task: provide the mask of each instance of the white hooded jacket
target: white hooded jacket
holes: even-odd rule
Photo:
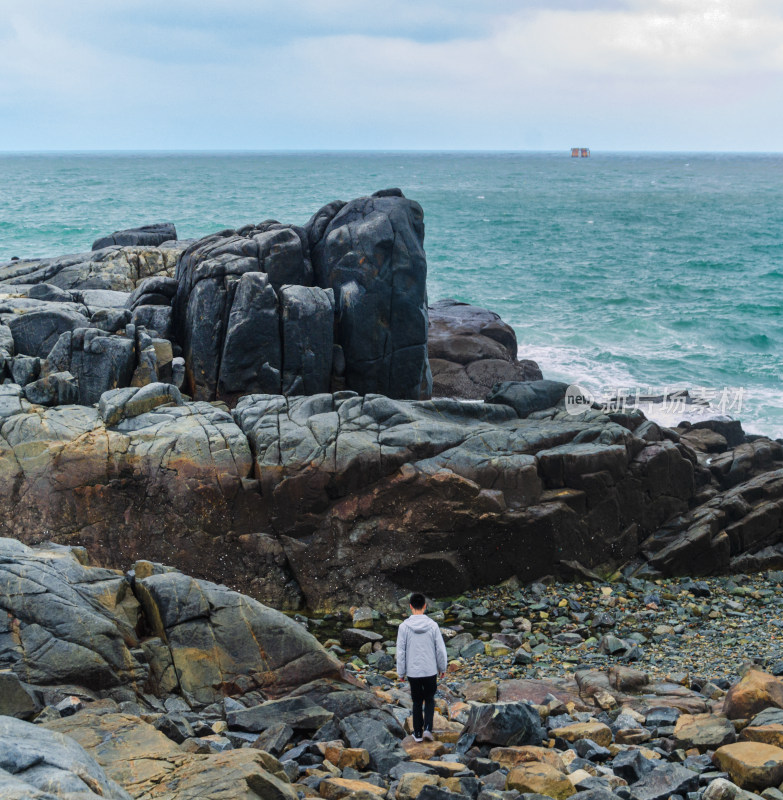
[[[397,673],[400,678],[411,677],[429,677],[445,671],[447,666],[447,656],[444,640],[437,623],[423,613],[409,616],[399,627],[396,647]]]

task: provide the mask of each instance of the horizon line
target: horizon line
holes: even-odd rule
[[[0,156],[85,155],[300,155],[308,154],[329,155],[364,154],[549,154],[569,154],[573,147],[536,149],[472,148],[468,149],[452,148],[440,149],[396,148],[272,148],[262,149],[240,148],[203,148],[181,149],[151,148],[49,149],[22,149],[0,150]],[[640,150],[626,149],[611,149],[603,150],[590,147],[591,156],[600,155],[782,155],[783,150],[702,150],[680,149],[667,150],[647,149]]]

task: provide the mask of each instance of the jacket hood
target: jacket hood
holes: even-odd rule
[[[411,615],[402,623],[407,626],[415,633],[425,633],[431,630],[433,626],[437,626],[437,623],[425,614],[420,615]]]

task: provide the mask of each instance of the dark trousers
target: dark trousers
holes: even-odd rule
[[[414,733],[420,735],[424,729],[432,731],[435,705],[434,698],[437,687],[437,675],[425,677],[408,677],[413,704],[413,725]]]

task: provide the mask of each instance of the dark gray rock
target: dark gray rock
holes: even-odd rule
[[[54,285],[45,283],[32,285],[26,292],[28,298],[53,302],[62,302],[69,303],[73,302],[74,298],[71,293]]]
[[[177,267],[178,286],[174,304],[175,330],[186,360],[188,393],[198,399],[213,399],[219,395],[218,386],[227,327],[231,324],[236,328],[243,308],[249,305],[255,312],[269,309],[269,300],[254,302],[254,295],[263,288],[258,281],[248,284],[240,295],[240,304],[232,320],[231,315],[241,277],[247,273],[265,273],[272,288],[279,289],[283,284],[312,285],[312,272],[306,235],[302,229],[273,223],[263,223],[240,233],[228,231],[198,241],[182,254]],[[254,335],[251,322],[239,334],[249,342]],[[260,352],[255,359],[256,364],[263,365],[266,360]],[[263,312],[259,317],[266,326],[267,315]],[[261,331],[262,343],[268,339],[268,333]]]
[[[288,395],[312,395],[329,391],[332,369],[334,314],[334,295],[331,289],[324,290],[317,287],[283,286],[279,292],[281,308],[283,343],[282,393]]]
[[[96,328],[109,333],[117,333],[124,330],[131,320],[131,312],[126,309],[104,308],[98,310],[90,316],[90,325]]]
[[[294,730],[307,731],[315,731],[333,718],[332,713],[317,705],[309,697],[292,697],[269,702],[227,714],[227,722],[230,728],[250,732],[260,732],[281,724],[290,725]]]
[[[342,720],[340,724],[343,735],[350,747],[363,748],[369,752],[371,769],[386,775],[395,766],[409,757],[399,742],[404,738],[404,731],[393,715],[385,710],[377,709],[365,711],[351,715]]]
[[[30,719],[37,710],[37,705],[30,693],[24,688],[17,675],[11,671],[2,670],[0,674],[0,716],[7,716],[22,719]]]
[[[154,727],[159,730],[166,736],[173,741],[179,744],[183,743],[187,739],[194,738],[196,735],[192,726],[182,713],[172,712],[164,715],[155,721]]]
[[[535,709],[525,703],[509,702],[490,704],[473,704],[470,709],[462,735],[474,734],[478,743],[499,746],[535,745],[540,747],[545,733],[538,713]]]
[[[10,371],[13,382],[23,387],[39,378],[41,366],[41,362],[39,358],[30,356],[21,355],[17,355],[10,361]]]
[[[20,354],[45,358],[63,333],[72,331],[78,328],[88,328],[90,324],[88,318],[76,310],[59,305],[51,308],[34,309],[10,319],[7,323],[13,335],[16,351]]]
[[[638,781],[630,786],[631,797],[635,800],[667,800],[672,795],[678,795],[685,796],[687,792],[696,792],[699,787],[699,775],[677,764],[666,763],[653,769]]]
[[[423,247],[424,229],[422,208],[417,204],[395,193],[382,192],[372,197],[359,198],[346,204],[331,203],[317,212],[306,225],[317,286],[334,289],[337,320],[337,342],[344,352],[346,365],[346,386],[362,394],[376,392],[395,398],[417,398],[431,396],[431,378],[427,355],[426,259]]]
[[[532,413],[550,408],[557,405],[564,397],[568,384],[556,381],[546,380],[537,380],[525,382],[506,382],[495,386],[485,398],[485,402],[506,405],[513,408],[519,418],[526,418]]]
[[[455,793],[443,787],[435,786],[430,784],[424,786],[417,796],[416,800],[454,800],[468,796],[473,796],[462,792]]]
[[[140,281],[134,290],[127,298],[125,305],[131,312],[141,305],[153,305],[170,306],[176,294],[177,288],[177,280],[160,274]]]
[[[80,394],[78,380],[68,371],[51,372],[44,377],[24,386],[24,394],[29,402],[46,406],[58,406],[78,403]]]
[[[138,327],[143,327],[165,339],[170,339],[173,335],[173,311],[170,306],[156,305],[139,305],[133,311],[130,318],[131,323]]]
[[[238,281],[227,325],[221,360],[217,391],[220,397],[231,398],[254,392],[276,394],[281,393],[282,379],[281,371],[283,361],[278,297],[266,274],[258,272],[246,272]]]
[[[634,784],[655,768],[657,762],[647,758],[637,749],[622,751],[616,756],[612,762],[611,766],[614,773],[625,780],[630,784]]]
[[[70,372],[77,379],[79,390],[79,402],[84,405],[92,405],[98,402],[102,394],[111,389],[129,386],[133,377],[136,350],[134,340],[128,337],[107,335],[101,330],[83,328],[62,334],[53,348],[46,363],[47,372]]]
[[[294,735],[294,730],[288,723],[280,722],[269,727],[261,733],[254,743],[253,747],[270,753],[278,758],[282,754],[286,746]]]
[[[154,224],[114,232],[108,236],[102,237],[94,241],[91,249],[94,251],[113,246],[136,246],[155,247],[167,241],[178,239],[174,223],[156,223]]]

